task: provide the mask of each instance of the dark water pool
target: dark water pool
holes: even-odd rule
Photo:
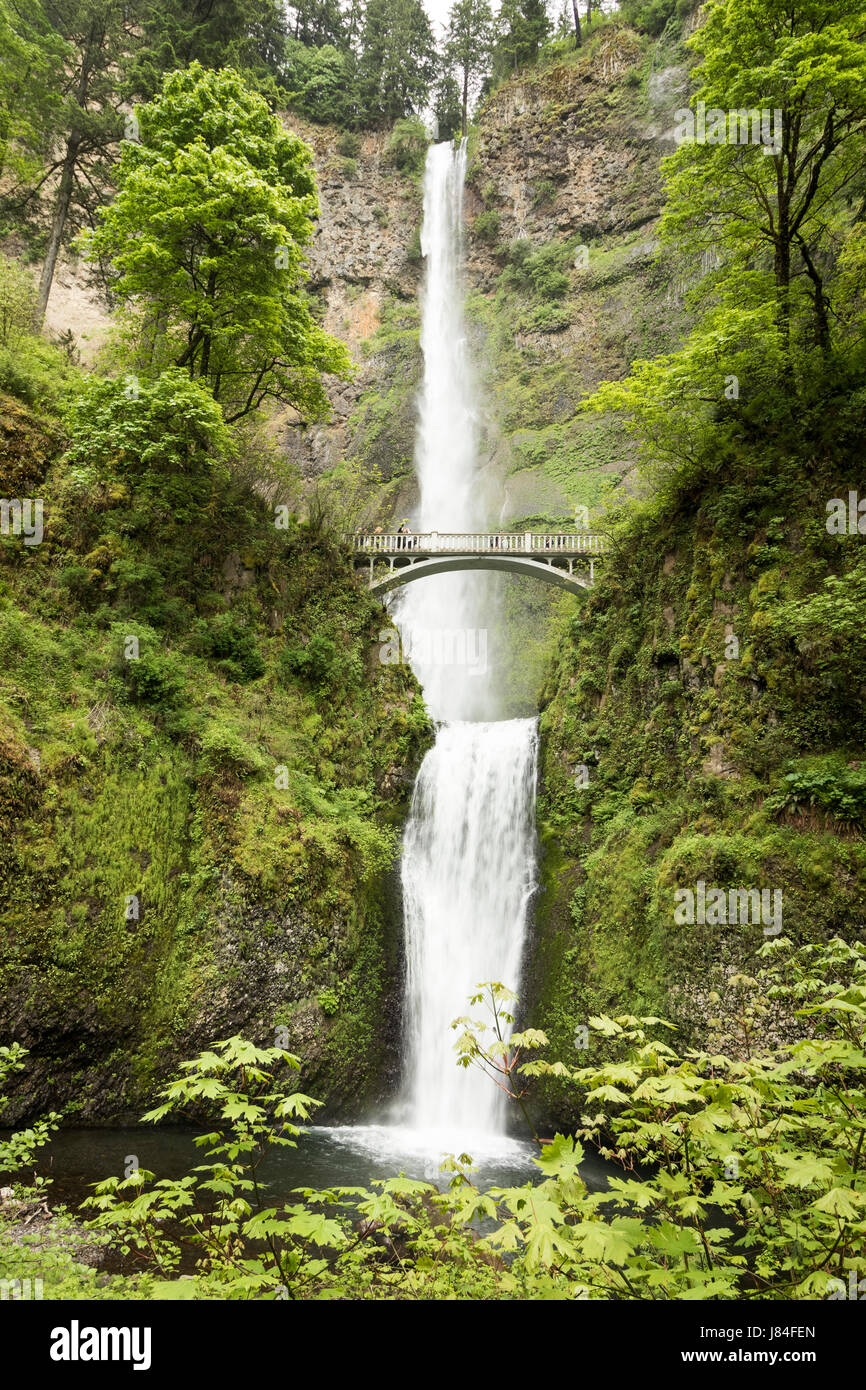
[[[471,1174],[477,1186],[518,1185],[541,1177],[532,1159],[538,1147],[526,1140],[463,1133],[453,1134],[411,1130],[395,1126],[370,1125],[336,1127],[312,1126],[300,1135],[295,1148],[275,1148],[265,1159],[259,1171],[268,1192],[268,1203],[287,1201],[295,1188],[361,1185],[401,1173],[446,1187],[450,1175],[439,1167],[443,1153],[470,1153],[475,1161]],[[91,1190],[90,1185],[107,1176],[123,1176],[133,1162],[160,1177],[179,1178],[203,1160],[204,1151],[194,1144],[195,1129],[132,1127],[124,1128],[65,1128],[39,1153],[36,1171],[52,1180],[51,1201],[74,1208]],[[591,1154],[580,1168],[584,1179],[593,1190],[605,1186],[608,1173],[618,1171]]]

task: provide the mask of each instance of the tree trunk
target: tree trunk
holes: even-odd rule
[[[10,120],[9,113],[4,111],[0,119],[0,178],[4,172],[8,153]]]
[[[203,336],[203,345],[200,369],[200,376],[206,381],[208,377],[210,362],[210,357],[212,338],[211,329],[213,322],[213,316],[209,313],[209,325]],[[206,295],[209,307],[211,308],[215,297],[216,279],[216,273],[213,269],[209,274]]]
[[[75,168],[81,136],[74,130],[68,139],[52,221],[49,242],[39,284],[36,312],[36,327],[41,327],[46,312],[55,270],[71,201]]]
[[[587,0],[586,9],[586,26],[588,30],[591,28],[592,18],[592,0]]]
[[[576,40],[576,47],[580,47],[582,42],[581,26],[578,5],[580,0],[572,0],[572,8],[575,28]]]
[[[72,196],[75,170],[82,138],[81,132],[73,126],[68,137],[54,212],[48,248],[40,279],[36,315],[36,326],[40,327],[44,319]],[[84,45],[76,93],[77,106],[83,111],[87,108],[91,72],[101,50],[104,36],[104,27],[96,20],[91,27]]]
[[[824,356],[829,356],[831,343],[830,328],[828,312],[828,300],[824,292],[823,279],[812,258],[805,240],[798,235],[797,239],[809,279],[813,288],[812,298],[814,307],[816,342]]]
[[[462,110],[462,127],[461,132],[464,139],[467,132],[468,92],[469,66],[465,63],[463,71]]]

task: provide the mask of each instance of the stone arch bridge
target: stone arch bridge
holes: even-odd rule
[[[598,533],[577,531],[569,533],[511,532],[444,533],[440,532],[357,533],[351,538],[354,568],[368,566],[370,591],[380,597],[410,582],[431,575],[461,570],[495,570],[532,576],[545,583],[577,593],[593,586],[595,564],[605,547],[604,538]]]

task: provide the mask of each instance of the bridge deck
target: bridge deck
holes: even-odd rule
[[[575,592],[591,587],[594,581],[594,563],[604,549],[604,538],[597,533],[475,532],[471,533],[411,532],[385,533],[356,533],[352,539],[354,563],[369,565],[369,589],[380,598],[392,590],[414,580],[456,570],[492,569],[530,576],[543,582]],[[376,561],[388,563],[388,575],[376,579]]]
[[[479,533],[410,532],[406,533],[356,533],[352,538],[354,555],[367,558],[380,555],[384,558],[410,555],[415,558],[443,555],[475,555],[499,551],[513,555],[547,559],[553,556],[572,558],[589,554],[598,555],[604,551],[604,536],[590,532],[550,533],[526,532],[522,533],[484,532]]]

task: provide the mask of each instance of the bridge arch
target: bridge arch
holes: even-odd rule
[[[487,555],[444,555],[440,557],[410,561],[395,567],[391,573],[370,585],[370,592],[380,597],[411,582],[425,577],[448,572],[474,570],[490,570],[527,575],[547,584],[575,593],[583,592],[591,587],[590,575],[580,575],[557,567],[554,563],[535,560],[521,556],[495,553]]]

